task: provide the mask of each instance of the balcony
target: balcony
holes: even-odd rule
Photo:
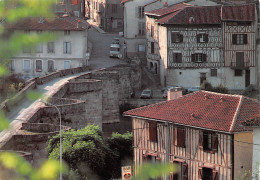
[[[248,69],[249,67],[249,62],[239,62],[233,61],[232,63],[231,61],[230,67],[233,69],[242,69],[240,70],[244,69]]]

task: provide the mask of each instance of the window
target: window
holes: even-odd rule
[[[145,52],[145,45],[141,44],[139,44],[138,47],[138,52]]]
[[[173,53],[173,63],[182,63],[182,53]]]
[[[72,0],[72,5],[78,5],[79,4],[79,0]]]
[[[238,67],[244,67],[244,52],[236,52],[236,62],[235,66]]]
[[[140,6],[138,8],[138,18],[144,18],[144,7]]]
[[[218,173],[217,171],[210,168],[204,167],[199,167],[199,180],[218,180]]]
[[[64,61],[64,69],[70,69],[71,68],[70,65],[70,61]]]
[[[242,76],[242,73],[243,71],[239,69],[235,69],[234,71],[234,75],[237,76]]]
[[[42,60],[36,60],[36,72],[42,72]]]
[[[198,34],[197,37],[197,43],[207,43],[208,41],[208,35],[203,33],[204,34]]]
[[[9,64],[9,67],[10,71],[14,71],[15,69],[15,60],[11,60]]]
[[[143,36],[141,35],[145,35],[145,23],[143,22],[139,22],[138,25],[138,35]]]
[[[181,128],[175,128],[174,137],[174,145],[176,146],[185,148],[185,129]]]
[[[79,11],[74,11],[74,15],[77,17],[79,17],[80,16]]]
[[[154,54],[154,42],[151,42],[151,54]]]
[[[55,52],[54,47],[54,42],[48,42],[47,45],[47,53],[54,53]]]
[[[211,69],[211,76],[213,77],[217,77],[217,69]]]
[[[112,13],[117,13],[117,4],[112,4]]]
[[[154,37],[154,26],[151,26],[151,37],[155,38]]]
[[[188,180],[188,165],[189,164],[175,161],[172,163],[176,166],[174,167],[178,167],[179,171],[175,173],[170,173],[169,178],[169,180]]]
[[[42,43],[41,43],[37,44],[37,46],[35,48],[35,52],[38,53],[42,53],[43,51],[43,47]]]
[[[149,122],[148,125],[148,140],[153,142],[157,142],[157,123],[155,122]]]
[[[23,64],[23,68],[25,72],[29,72],[30,70],[30,60],[24,60]]]
[[[173,32],[171,34],[171,43],[179,43],[183,42],[183,35],[179,33]]]
[[[205,151],[210,151],[214,153],[218,151],[218,137],[216,133],[205,131],[201,131],[199,135],[199,140],[200,148],[204,150]]]
[[[236,45],[240,45],[247,44],[247,34],[233,34],[232,37],[232,44]]]
[[[191,60],[193,61],[191,62],[206,62],[206,54],[200,53],[194,53],[196,54],[192,54]]]
[[[70,35],[70,30],[64,30],[64,35],[66,36]]]
[[[47,66],[48,70],[47,68],[48,72],[53,72],[54,70],[54,61],[50,60],[48,60],[48,68]]]
[[[63,48],[64,54],[70,54],[71,52],[71,43],[69,42],[64,42]]]

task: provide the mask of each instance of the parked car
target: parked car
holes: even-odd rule
[[[152,97],[152,90],[150,89],[146,89],[142,91],[140,98],[143,99],[151,99]]]
[[[112,40],[112,44],[120,44],[120,39],[119,38],[115,38]]]
[[[188,90],[189,93],[195,92],[200,90],[200,88],[198,87],[192,87],[188,88]]]

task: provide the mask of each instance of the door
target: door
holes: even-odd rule
[[[200,73],[200,86],[205,80],[206,82],[206,73]]]
[[[250,70],[246,70],[245,75],[245,87],[248,87],[250,84]]]
[[[64,69],[70,69],[70,61],[64,61]]]
[[[236,67],[241,67],[239,68],[244,67],[244,52],[237,52],[236,55]]]

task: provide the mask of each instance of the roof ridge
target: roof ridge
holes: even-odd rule
[[[200,91],[212,94],[224,96],[237,97],[242,97],[242,95],[232,94],[225,94],[217,92],[209,91],[204,90],[200,90]]]
[[[234,117],[231,124],[229,131],[230,132],[232,132],[236,121],[241,107],[242,102],[244,98],[243,96],[240,96],[240,100],[235,113],[234,116]]]

